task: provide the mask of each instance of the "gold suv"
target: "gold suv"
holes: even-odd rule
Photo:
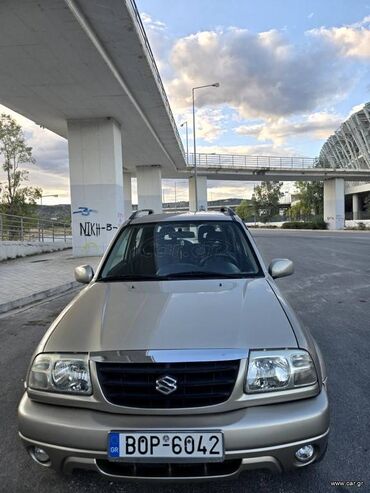
[[[90,469],[112,478],[163,480],[205,480],[235,476],[245,469],[264,468],[276,471],[305,467],[322,458],[327,446],[329,419],[325,366],[320,351],[308,330],[302,327],[273,280],[293,273],[293,263],[286,259],[276,259],[266,268],[248,229],[232,211],[147,215],[135,213],[120,229],[95,273],[89,265],[76,268],[76,279],[87,285],[55,320],[36,349],[28,371],[26,389],[19,406],[19,435],[31,457],[41,466],[68,472],[78,469]]]

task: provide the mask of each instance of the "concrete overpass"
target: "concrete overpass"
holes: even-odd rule
[[[134,0],[1,0],[0,8],[0,103],[31,119],[40,125],[68,139],[69,151],[74,255],[100,255],[118,227],[131,210],[131,176],[137,176],[139,208],[150,208],[161,211],[161,178],[189,177],[190,205],[194,209],[195,187],[191,162],[187,166],[182,145],[166,94]],[[301,167],[294,164],[296,158],[288,158],[277,167],[272,157],[267,166],[262,156],[258,157],[256,162],[250,163],[251,157],[218,157],[219,164],[213,162],[214,158],[208,157],[205,162],[199,157],[199,174],[198,193],[200,205],[207,207],[207,179],[268,180],[326,179],[325,193],[331,227],[341,226],[341,210],[344,194],[343,179],[357,180],[359,175],[350,175],[341,170],[316,170],[314,160],[302,161]]]
[[[213,180],[272,181],[324,181],[324,219],[328,224],[329,229],[343,229],[345,220],[345,181],[353,182],[362,182],[370,179],[370,168],[346,168],[326,166],[316,158],[312,158],[293,156],[288,157],[280,156],[256,156],[217,154],[197,154],[198,184],[198,202],[202,207],[207,208],[207,179]],[[190,155],[188,169],[179,172],[187,174],[193,169],[194,156]],[[195,209],[194,193],[190,193],[190,208]],[[190,181],[190,192],[192,190]]]
[[[161,179],[186,167],[182,145],[157,67],[135,4],[133,0],[1,0],[0,6],[0,103],[31,119],[40,125],[68,139],[69,149],[72,210],[76,212],[73,216],[74,254],[100,254],[112,236],[112,232],[129,212],[131,205],[131,174],[136,174],[138,181],[139,206],[161,210]],[[83,216],[80,210],[90,211],[89,217]]]

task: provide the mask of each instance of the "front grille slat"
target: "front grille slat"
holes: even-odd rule
[[[103,392],[107,400],[116,405],[131,407],[167,409],[176,408],[203,407],[222,403],[229,398],[233,390],[238,373],[240,364],[239,360],[217,362],[161,363],[96,363],[98,378]],[[169,376],[177,380],[177,388],[173,393],[165,395],[156,390],[156,380],[165,376]]]

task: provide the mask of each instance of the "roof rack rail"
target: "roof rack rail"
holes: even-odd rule
[[[231,207],[223,206],[220,208],[220,212],[227,214],[233,217],[234,216],[236,216],[236,214],[234,210]]]
[[[155,214],[154,213],[153,209],[141,209],[136,211],[135,211],[130,215],[128,220],[131,221],[134,219],[140,214],[144,212],[145,212],[149,213],[147,215]]]

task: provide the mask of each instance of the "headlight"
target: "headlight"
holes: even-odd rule
[[[39,354],[34,360],[29,374],[28,385],[31,389],[47,391],[74,394],[83,394],[87,395],[92,393],[92,389],[87,355],[75,354],[58,354],[47,353]]]
[[[267,392],[270,391],[291,389],[315,384],[317,381],[317,377],[314,365],[309,353],[303,350],[273,350],[269,351],[251,351],[250,354],[245,385],[245,393]]]

